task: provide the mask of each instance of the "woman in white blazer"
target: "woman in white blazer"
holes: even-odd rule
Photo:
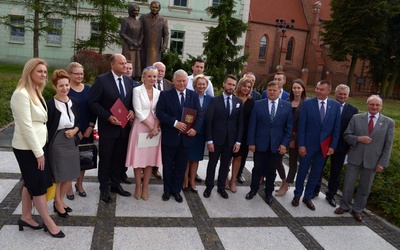
[[[13,150],[19,165],[24,183],[22,191],[22,214],[18,222],[20,232],[25,226],[36,230],[44,228],[45,233],[48,231],[54,237],[61,238],[65,236],[63,232],[59,229],[50,216],[48,210],[46,199],[47,188],[52,185],[50,168],[45,166],[45,155],[44,148],[47,138],[47,130],[46,126],[47,118],[47,107],[42,95],[42,92],[46,84],[47,68],[47,64],[44,60],[37,58],[33,58],[26,63],[23,70],[22,76],[11,98],[11,107],[15,125],[15,129],[12,144]],[[34,220],[31,213],[32,209],[32,201],[43,220],[43,226]]]
[[[160,91],[153,87],[157,80],[158,70],[153,66],[149,66],[144,69],[142,75],[142,80],[143,84],[133,89],[133,105],[135,114],[135,118],[130,133],[127,152],[126,167],[134,167],[134,172],[136,185],[135,190],[135,198],[139,200],[141,197],[144,201],[148,199],[148,188],[152,167],[153,166],[162,166],[161,155],[160,130],[159,127],[160,123],[155,114],[156,108],[160,93]],[[156,146],[144,146],[142,141],[146,141],[152,139]],[[141,181],[142,169],[144,173],[143,186]]]

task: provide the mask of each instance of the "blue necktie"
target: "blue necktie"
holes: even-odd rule
[[[124,89],[122,83],[122,79],[120,78],[118,78],[119,83],[119,87],[120,97],[122,101],[123,103],[125,99],[125,94]]]
[[[183,92],[180,92],[181,97],[180,100],[181,107],[183,110],[185,100],[184,97],[184,96]]]
[[[228,95],[227,100],[226,107],[228,116],[230,116],[230,98]]]
[[[324,121],[325,115],[325,108],[324,103],[326,103],[322,101],[321,103],[320,112],[321,123],[325,122]]]
[[[272,101],[271,113],[270,114],[271,121],[273,121],[273,120],[275,116],[275,107],[276,109],[275,105],[275,101]]]

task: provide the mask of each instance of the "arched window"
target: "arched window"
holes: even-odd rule
[[[295,38],[291,37],[288,42],[287,47],[287,51],[285,60],[291,61],[292,59],[293,50],[294,44],[294,39]]]
[[[265,34],[261,39],[260,44],[259,53],[259,57],[257,58],[261,59],[265,59],[266,55],[267,41]]]

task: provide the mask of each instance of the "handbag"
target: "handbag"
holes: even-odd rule
[[[52,185],[52,187],[51,185],[48,189],[47,187],[46,197],[46,201],[49,201],[54,199],[55,198],[56,188],[56,183],[53,182]]]
[[[97,168],[97,159],[98,151],[97,146],[93,143],[89,144],[80,144],[79,146],[80,162],[80,166],[81,170],[87,170]]]

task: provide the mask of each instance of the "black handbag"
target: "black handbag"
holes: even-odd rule
[[[90,144],[80,144],[79,146],[80,162],[80,166],[81,170],[87,170],[97,168],[97,160],[98,150],[96,145],[92,143]]]

